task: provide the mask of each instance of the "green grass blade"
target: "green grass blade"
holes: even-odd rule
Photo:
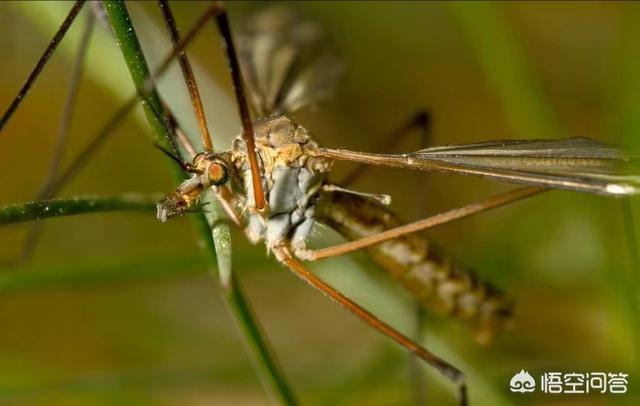
[[[80,197],[65,199],[57,199],[37,201],[20,204],[12,204],[0,207],[0,225],[4,225],[24,222],[54,217],[67,216],[90,213],[94,213],[114,211],[151,211],[155,210],[155,200],[149,197],[133,195],[128,196],[116,197]]]
[[[640,96],[640,41],[638,41],[640,30],[638,23],[640,16],[640,9],[635,5],[630,3],[624,5],[624,11],[620,24],[620,42],[617,51],[617,75],[612,75],[610,82],[611,97],[617,104],[617,114],[610,123],[611,131],[623,143],[633,150],[640,150]],[[638,238],[637,219],[638,199],[629,198],[623,200],[621,205],[623,225],[626,237],[626,242],[629,261],[628,270],[620,284],[620,288],[625,295],[633,337],[635,353],[635,365],[640,357],[640,327],[637,322],[640,317],[640,249]]]
[[[264,335],[259,325],[253,315],[250,306],[240,285],[234,273],[231,273],[230,284],[226,290],[225,299],[230,309],[233,313],[243,334],[248,342],[248,346],[253,355],[254,365],[259,372],[262,380],[270,390],[272,397],[282,404],[293,405],[297,403],[294,395],[285,380],[281,378],[281,374],[279,366],[276,362],[274,357],[270,356],[271,352],[268,342],[264,339]]]
[[[264,337],[232,272],[230,229],[223,221],[224,215],[218,204],[212,204],[213,209],[206,220],[202,214],[197,220],[201,237],[207,243],[212,260],[218,263],[218,275],[226,292],[225,299],[231,312],[240,326],[248,348],[253,358],[254,364],[270,395],[285,405],[295,403],[292,393],[269,350]],[[158,120],[156,112],[162,111],[162,104],[156,91],[144,92],[145,81],[150,77],[150,72],[124,2],[120,1],[104,1],[105,7],[109,20],[138,92],[143,95],[143,106],[149,123],[154,131],[156,140],[166,146],[171,144],[170,136],[166,130],[166,126]]]
[[[162,103],[155,87],[148,91],[145,87],[145,83],[151,75],[139,41],[123,1],[104,1],[104,7],[117,40],[118,45],[121,51],[139,95],[144,112],[148,122],[152,128],[155,141],[166,148],[172,145],[171,135],[168,131],[168,127],[160,114],[163,110]]]
[[[222,213],[222,209],[217,200],[209,197],[208,202],[212,210],[207,213],[206,220],[198,221],[201,233],[205,235],[209,253],[216,252],[217,274],[214,267],[209,267],[213,278],[218,277],[224,291],[224,298],[228,308],[232,314],[245,339],[246,348],[250,352],[252,361],[259,376],[270,396],[279,403],[289,405],[297,403],[295,397],[279,367],[261,328],[253,313],[232,267],[232,256],[230,232],[230,228]]]

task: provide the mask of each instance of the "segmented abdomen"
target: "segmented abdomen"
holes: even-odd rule
[[[477,278],[472,271],[457,264],[424,237],[416,234],[411,234],[372,246],[369,250],[374,260],[400,282],[429,310],[436,313],[453,316],[470,322],[478,327],[478,341],[488,341],[497,329],[507,321],[511,314],[511,303],[496,289]],[[348,239],[353,240],[375,234],[402,224],[394,213],[384,206],[371,200],[355,195],[337,191],[323,192],[316,206],[316,220],[329,226]]]

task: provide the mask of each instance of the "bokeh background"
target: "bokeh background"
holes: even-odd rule
[[[457,143],[502,138],[548,138],[583,135],[640,151],[640,4],[629,2],[501,2],[497,3],[381,2],[308,2],[291,4],[324,26],[347,66],[347,73],[335,99],[294,116],[325,145],[371,151],[383,138],[421,108],[432,111],[434,144]],[[0,405],[161,405],[268,404],[268,400],[243,349],[238,331],[220,298],[218,283],[207,274],[207,262],[188,217],[160,224],[152,213],[106,213],[46,220],[36,254],[28,263],[0,269]],[[470,329],[453,320],[427,318],[424,344],[462,369],[468,376],[473,405],[521,404],[637,404],[640,398],[637,247],[634,240],[639,204],[556,190],[524,202],[428,231],[428,235],[462,261],[505,290],[517,302],[515,326],[486,347],[477,346]],[[411,404],[410,365],[404,352],[280,268],[261,246],[249,246],[238,232],[233,239],[235,268],[280,362],[303,404]],[[30,201],[45,178],[83,20],[81,16],[12,121],[0,135],[0,205]],[[60,196],[164,193],[176,187],[164,158],[154,147],[141,111],[129,116],[116,134]],[[0,7],[0,109],[8,105],[71,5],[67,2],[1,2]],[[393,195],[393,208],[409,221],[504,190],[507,186],[483,179],[375,168],[356,185],[359,190]],[[100,25],[92,41],[64,163],[70,161],[133,90],[123,61],[108,32]],[[415,311],[410,297],[362,254],[312,265],[313,270],[400,330],[413,334]],[[216,145],[223,146],[240,130],[219,40],[212,26],[201,34],[190,49]],[[507,390],[511,376],[523,368],[536,377],[545,372],[623,372],[631,375],[628,395],[514,395]],[[131,2],[129,9],[152,66],[170,49],[155,2]],[[161,83],[162,95],[191,134],[197,129],[183,83],[175,69]],[[5,262],[17,258],[30,225],[24,224],[0,228],[0,258]],[[452,387],[426,367],[427,399],[435,404],[454,404]],[[206,7],[204,2],[178,2],[173,8],[183,33]],[[227,6],[235,19],[265,4],[233,2]],[[340,241],[330,230],[320,230],[316,245]],[[407,139],[401,149],[417,149],[417,140]],[[349,169],[345,163],[336,166],[336,180]]]

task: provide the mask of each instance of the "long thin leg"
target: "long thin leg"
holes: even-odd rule
[[[111,116],[95,137],[73,160],[64,170],[61,175],[56,178],[51,184],[48,197],[53,197],[79,173],[90,160],[93,155],[99,150],[115,131],[138,101],[137,96],[131,99]]]
[[[63,172],[63,173],[54,179],[49,179],[39,196],[40,199],[48,199],[54,197],[60,190],[63,187],[75,177],[113,133],[129,112],[137,105],[138,95],[136,94],[129,99],[107,122],[102,128],[94,139],[83,149]],[[160,77],[167,69],[173,60],[192,40],[209,19],[219,10],[214,4],[205,11],[194,25],[188,32],[183,41],[165,58],[160,66],[145,84],[144,89],[152,88],[154,84],[154,79]],[[38,230],[34,230],[28,237],[28,240],[22,253],[20,261],[29,257],[31,252],[35,247]]]
[[[87,13],[87,19],[85,29],[82,35],[72,73],[72,77],[67,96],[65,101],[62,119],[59,126],[54,154],[51,161],[46,180],[43,185],[38,195],[38,199],[42,199],[49,195],[49,188],[54,179],[60,169],[63,152],[69,133],[71,123],[77,99],[80,83],[82,79],[83,67],[94,26],[95,18],[93,13]]]
[[[427,387],[427,382],[418,359],[414,355],[409,358],[410,368],[410,373],[412,378],[413,398],[415,406],[421,406],[426,405]],[[415,310],[414,314],[415,320],[415,328],[414,337],[415,341],[426,347],[425,336],[423,333],[426,321],[426,314],[423,305],[418,301],[414,299],[414,304]],[[422,130],[420,140],[421,143],[420,148],[427,148],[431,143],[431,134],[432,122],[430,114],[426,111],[422,111],[422,116],[420,113],[414,118]],[[419,201],[421,212],[426,213],[429,195],[423,192],[420,196]],[[420,189],[425,186],[430,177],[416,177],[417,188]]]
[[[21,102],[27,94],[48,61],[72,24],[84,5],[85,0],[77,0],[73,6],[51,41],[46,48],[43,54],[6,111],[0,119],[0,133],[18,107]]]
[[[422,109],[403,125],[385,136],[382,142],[374,151],[385,153],[393,150],[407,135],[411,134],[414,129],[420,130],[421,142],[421,147],[425,148],[429,141],[431,133],[431,117],[428,111]],[[370,166],[365,164],[358,164],[338,183],[344,186],[352,184],[363,175]]]
[[[273,389],[273,394],[281,403],[291,404],[296,403],[289,391],[285,393],[286,384],[278,372],[277,365],[265,347],[265,342],[254,319],[251,318],[246,303],[241,302],[227,294],[242,294],[238,289],[226,290],[229,286],[233,285],[233,275],[231,271],[231,247],[228,227],[216,211],[207,219],[201,213],[196,219],[202,241],[206,244],[207,251],[210,256],[211,272],[220,278],[225,288],[225,298],[232,310],[232,314],[243,330],[243,337],[248,348],[254,356],[255,365],[261,378],[268,379],[270,385],[265,385],[266,389]],[[146,60],[142,51],[127,9],[124,3],[120,1],[110,0],[104,4],[108,17],[119,44],[136,87],[140,90],[150,75]],[[147,113],[148,120],[155,133],[156,141],[175,142],[175,138],[171,132],[157,125],[157,117]],[[158,111],[163,109],[162,102],[158,99],[158,94],[154,92],[149,97]],[[175,171],[178,167],[174,165],[174,174],[177,179],[182,178],[182,173]]]
[[[35,200],[41,200],[46,199],[49,195],[49,189],[58,173],[60,166],[64,149],[69,132],[74,110],[76,104],[79,87],[82,77],[83,66],[90,40],[93,31],[95,19],[93,13],[87,13],[87,19],[85,28],[81,39],[72,73],[68,92],[65,100],[62,118],[58,130],[54,153],[44,182]],[[35,222],[30,230],[20,255],[19,262],[23,262],[27,260],[31,257],[37,246],[38,238],[42,229],[43,223],[39,222]]]
[[[242,331],[247,347],[254,357],[255,366],[261,378],[266,382],[265,387],[278,397],[281,404],[292,405],[297,403],[296,398],[274,356],[265,335],[253,313],[235,272],[232,267],[227,278],[218,273],[224,293],[223,297],[229,310]],[[231,200],[232,196],[228,188],[224,186],[217,188],[217,196],[227,215],[240,229],[244,227],[241,222],[239,214],[235,210]],[[196,153],[195,149],[191,142],[179,128],[173,116],[169,113],[169,122],[175,129],[178,144],[187,152],[187,159],[193,159]]]
[[[204,149],[209,152],[213,152],[213,145],[208,128],[200,95],[196,80],[188,58],[185,51],[178,52],[178,58],[186,85],[189,91],[195,114],[199,125],[202,144]],[[173,44],[174,48],[178,48],[181,41],[174,17],[167,0],[159,0],[159,5]],[[194,147],[183,132],[179,127],[174,117],[165,106],[165,111],[179,141],[192,158],[196,153]],[[228,202],[230,195],[230,191],[226,186],[222,186],[216,191],[222,195],[220,200],[226,213],[235,224],[241,226],[241,220],[231,208]]]
[[[533,187],[523,187],[500,194],[492,196],[486,199],[457,208],[411,223],[378,233],[374,235],[334,246],[318,250],[309,250],[304,252],[304,260],[317,260],[341,255],[355,251],[386,241],[397,238],[403,235],[420,231],[479,213],[502,206],[509,203],[535,195],[547,190]]]
[[[414,405],[418,406],[426,404],[426,383],[424,375],[422,371],[422,365],[420,365],[418,357],[412,354],[409,358],[409,366],[413,392]],[[424,336],[423,331],[425,319],[425,312],[423,307],[416,301],[414,316],[415,321],[414,340],[418,343],[424,345]]]
[[[367,324],[393,340],[400,345],[415,354],[457,385],[461,405],[467,405],[467,397],[465,380],[462,372],[384,322],[311,273],[298,261],[293,258],[285,247],[277,247],[273,251],[277,259],[287,267],[290,271],[310,285],[324,294]]]
[[[257,159],[253,127],[248,104],[245,95],[242,76],[230,29],[226,11],[222,10],[216,17],[217,26],[223,41],[237,102],[242,123],[242,128],[243,138],[247,147],[247,154],[250,166],[255,202],[255,210],[265,216],[268,214],[268,207],[262,185],[260,172]]]
[[[213,144],[206,121],[202,102],[195,77],[190,63],[184,50],[178,53],[178,58],[185,82],[190,94],[191,100],[197,120],[199,125],[200,135],[203,147],[208,152],[213,152]],[[159,0],[159,5],[173,44],[174,48],[178,48],[181,42],[180,36],[172,13],[167,0]]]
[[[373,150],[383,153],[392,152],[398,145],[403,140],[409,135],[413,134],[415,130],[419,130],[420,139],[418,149],[427,148],[430,143],[431,129],[431,117],[428,111],[422,109],[401,126],[388,134],[383,139],[383,143]],[[418,406],[426,404],[426,384],[420,361],[417,356],[413,354],[409,354],[408,362],[413,394],[414,405]],[[422,325],[424,321],[424,310],[422,305],[416,301],[414,305],[415,309],[415,325],[414,340],[418,343],[424,343],[424,338],[422,332]],[[344,177],[340,184],[344,186],[348,186],[356,181],[371,167],[367,165],[362,164],[358,165]],[[422,176],[416,177],[418,190],[423,188],[426,178]],[[426,206],[427,194],[420,194],[421,200],[420,204],[421,210],[425,210]]]
[[[383,138],[383,142],[374,150],[383,153],[391,152],[396,148],[398,144],[417,129],[420,135],[419,148],[425,148],[430,144],[431,128],[431,117],[428,111],[422,109],[401,126],[388,134]],[[417,356],[413,354],[409,354],[409,371],[413,393],[414,405],[419,406],[425,404],[426,390],[426,384],[422,370],[422,366]],[[415,305],[415,310],[416,326],[414,334],[414,340],[418,343],[423,343],[422,325],[424,318],[424,311],[422,305],[416,301]],[[371,166],[360,164],[354,167],[339,183],[344,186],[352,184],[363,175]],[[421,189],[426,177],[417,177],[417,181],[419,182],[418,189]],[[425,194],[421,194],[422,200],[420,203],[423,211],[426,206]]]
[[[139,95],[134,95],[124,104],[110,117],[90,144],[84,148],[64,171],[52,184],[49,197],[53,197],[58,191],[72,180],[75,176],[108,139],[126,116],[137,104]],[[145,83],[144,90],[153,88],[154,84],[154,80],[162,76],[166,71],[174,59],[195,37],[214,14],[218,12],[217,6],[213,5],[206,10],[184,37],[180,45],[172,50],[151,77]],[[163,112],[154,112],[160,116]]]
[[[179,126],[175,118],[169,109],[165,105],[165,114],[167,118],[173,134],[175,134],[177,143],[187,153],[186,161],[191,162],[197,153],[194,145]],[[214,189],[224,210],[233,223],[241,229],[245,227],[242,219],[234,209],[231,202],[232,198],[231,192],[227,185],[223,185]]]
[[[388,134],[384,139],[382,144],[378,146],[375,150],[383,153],[392,151],[407,135],[412,134],[414,129],[420,130],[420,148],[426,148],[430,144],[431,130],[431,117],[428,111],[422,110],[416,114],[402,126]],[[409,371],[413,393],[414,405],[418,406],[426,404],[426,381],[418,357],[414,354],[410,354],[409,359]],[[421,304],[417,302],[415,304],[415,325],[414,340],[418,343],[424,343],[423,326],[425,318],[424,310]],[[363,164],[359,164],[340,181],[341,185],[347,186],[353,183],[363,175],[370,166]],[[421,184],[424,180],[423,176],[418,179]],[[423,201],[421,207],[426,207]]]
[[[229,267],[229,273],[226,278],[221,270],[217,273],[224,291],[224,299],[231,313],[241,329],[243,337],[248,348],[252,353],[257,372],[265,383],[265,387],[275,395],[280,403],[290,405],[297,404],[295,396],[290,388],[284,375],[276,361],[265,335],[253,313],[241,287],[234,269]],[[184,78],[189,89],[194,110],[200,126],[200,133],[205,150],[212,152],[213,148],[203,111],[197,84],[187,57],[184,52],[179,52],[178,55]],[[236,214],[232,204],[230,204],[231,194],[226,185],[216,188],[217,195],[226,213],[239,228],[241,224],[241,217]],[[159,3],[175,48],[177,48],[180,40],[173,16],[166,0],[160,0]],[[174,127],[177,140],[188,154],[195,155],[195,149],[183,132],[179,129],[176,120],[170,115],[169,123]]]

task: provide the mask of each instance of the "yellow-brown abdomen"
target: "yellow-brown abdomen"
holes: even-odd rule
[[[478,341],[488,341],[496,331],[511,317],[512,305],[497,289],[482,281],[470,270],[456,263],[426,239],[416,234],[411,234],[372,246],[369,250],[375,261],[393,277],[401,282],[427,309],[435,313],[452,316],[473,323],[478,329]],[[372,200],[351,194],[333,191],[323,193],[316,207],[316,219],[336,230],[346,238],[352,240],[372,235],[402,225],[397,216],[386,207]]]

